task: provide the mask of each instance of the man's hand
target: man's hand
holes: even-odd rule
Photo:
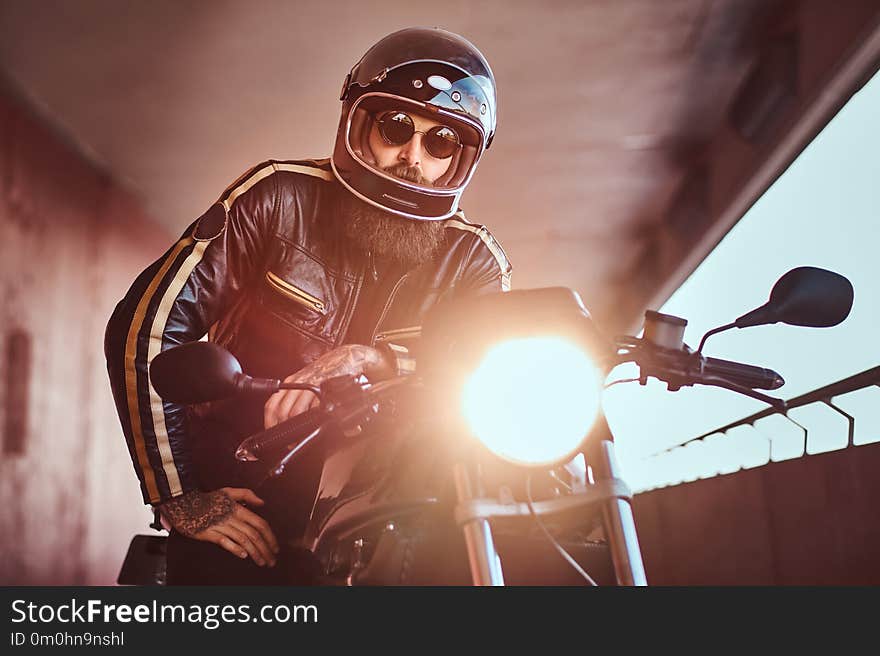
[[[277,540],[267,522],[261,517],[247,508],[243,504],[261,506],[265,503],[249,489],[225,487],[211,492],[192,491],[164,503],[160,508],[175,530],[187,537],[214,543],[241,558],[251,557],[258,566],[275,566],[279,548]]]
[[[325,354],[302,369],[286,378],[284,383],[303,383],[317,386],[326,380],[337,376],[365,374],[372,379],[378,380],[392,375],[394,368],[383,353],[374,348],[361,345],[343,345]],[[319,401],[313,393],[305,390],[281,390],[271,396],[264,406],[264,427],[268,429],[285,420],[295,416],[318,405]]]

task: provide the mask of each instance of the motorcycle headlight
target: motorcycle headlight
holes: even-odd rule
[[[519,466],[545,467],[563,464],[575,456],[598,424],[604,367],[603,363],[611,349],[601,336],[577,293],[567,288],[542,288],[461,298],[440,303],[424,318],[418,365],[427,386],[435,392],[438,416],[448,416],[464,434],[485,446],[495,456]]]
[[[548,466],[569,460],[575,455],[596,419],[601,393],[599,372],[586,353],[569,341],[556,337],[531,337],[505,341],[490,348],[463,386],[462,412],[473,434],[494,454],[514,464],[528,466]]]

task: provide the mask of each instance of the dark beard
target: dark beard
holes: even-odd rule
[[[427,261],[436,255],[442,243],[445,232],[443,221],[421,221],[399,217],[368,204],[347,191],[341,191],[341,218],[344,228],[344,236],[362,253],[371,253],[379,259],[391,259],[411,268]],[[410,169],[403,164],[385,170],[393,175],[422,184],[432,184],[427,180],[422,178],[417,169]]]

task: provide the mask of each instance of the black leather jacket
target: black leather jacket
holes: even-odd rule
[[[154,263],[140,274],[111,317],[106,331],[105,350],[113,395],[146,503],[159,503],[191,490],[235,483],[216,470],[208,474],[199,460],[197,432],[210,433],[222,423],[237,423],[247,433],[261,428],[263,398],[244,411],[219,405],[211,420],[198,430],[186,407],[160,400],[147,379],[148,364],[161,350],[208,336],[233,352],[250,375],[283,378],[343,343],[387,344],[397,356],[400,371],[412,369],[407,349],[418,336],[421,319],[428,309],[445,296],[508,290],[511,267],[501,248],[485,228],[466,221],[462,213],[446,221],[444,246],[435,258],[409,270],[378,264],[340,237],[338,195],[346,193],[334,178],[328,160],[265,162],[246,173]]]

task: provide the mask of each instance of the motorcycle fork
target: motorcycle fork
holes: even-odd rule
[[[617,584],[623,586],[647,586],[647,581],[630,502],[618,497],[601,502],[604,530],[611,554]],[[462,525],[467,550],[472,581],[476,586],[500,586],[504,584],[501,562],[495,547],[488,519],[476,518]],[[596,481],[623,478],[615,455],[613,441],[603,438],[588,457]],[[458,504],[463,504],[480,496],[482,492],[479,488],[479,476],[471,473],[464,464],[456,464],[453,469]]]
[[[602,517],[607,540],[611,554],[617,582],[620,586],[647,586],[647,581],[630,502],[619,497],[602,502]],[[615,479],[623,478],[615,455],[613,441],[604,438],[598,444],[592,455],[592,469],[596,480]]]
[[[477,518],[467,522],[462,525],[467,551],[472,581],[475,586],[503,586],[504,582],[501,561],[495,548],[489,520]],[[453,472],[458,503],[463,504],[475,498],[475,486],[479,488],[479,476],[473,476],[466,466],[460,463],[454,465]],[[482,491],[477,489],[477,496]]]

